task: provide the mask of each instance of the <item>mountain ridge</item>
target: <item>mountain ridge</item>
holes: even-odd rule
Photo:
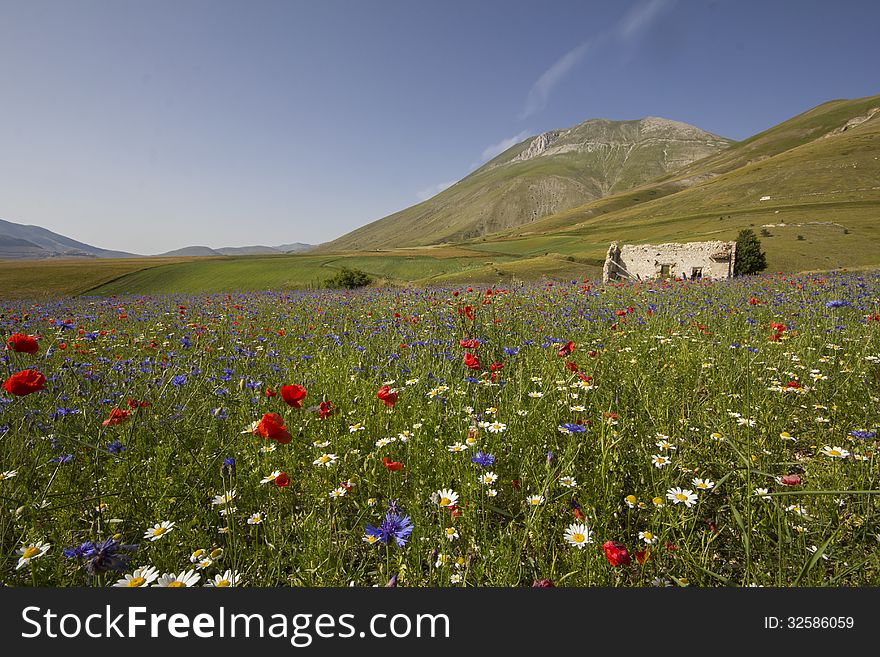
[[[631,120],[589,119],[570,128],[546,131],[515,144],[448,188],[428,200],[369,223],[317,248],[317,252],[419,246],[468,240],[528,223],[595,199],[626,190],[722,150],[734,142],[686,123],[659,117],[645,117]]]

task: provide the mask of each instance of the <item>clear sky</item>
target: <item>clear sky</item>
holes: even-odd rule
[[[0,0],[0,219],[42,226],[99,247],[149,254],[195,244],[212,247],[325,241],[433,195],[516,141],[549,129],[570,127],[589,118],[634,119],[650,115],[685,121],[726,137],[742,139],[827,100],[880,94],[880,1],[623,0],[311,0],[149,0]]]

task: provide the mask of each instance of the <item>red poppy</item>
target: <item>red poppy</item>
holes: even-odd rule
[[[532,587],[535,588],[551,588],[555,587],[554,583],[549,579],[542,579],[538,580],[534,580]]]
[[[520,490],[521,486],[521,483],[519,479],[514,479],[511,481],[511,485],[514,490]]]
[[[129,398],[127,403],[128,407],[133,409],[150,407],[151,403],[148,401],[139,401],[132,398]]]
[[[278,393],[270,388],[267,387],[265,390],[265,396],[268,398],[276,397]]]
[[[644,563],[650,559],[650,552],[647,548],[634,553],[637,561],[640,565],[644,565]]]
[[[801,484],[801,477],[796,474],[789,474],[781,477],[779,481],[782,485],[789,486],[796,486]]]
[[[802,386],[798,381],[792,380],[786,384],[786,389],[800,389],[803,387]]]
[[[334,409],[332,403],[329,401],[322,401],[319,405],[318,414],[321,420],[325,419],[331,415]]]
[[[111,426],[121,424],[127,421],[130,417],[131,411],[124,410],[116,407],[111,410],[107,419],[102,422],[102,426]]]
[[[283,472],[277,476],[274,481],[276,487],[287,487],[289,484],[289,475],[285,472]]]
[[[573,510],[574,518],[579,521],[584,519],[584,515],[582,511],[579,507],[575,507]]]
[[[307,397],[307,391],[305,387],[297,385],[286,385],[281,388],[280,392],[283,401],[290,406],[298,409],[302,407],[302,401]]]
[[[254,435],[259,435],[264,438],[268,438],[276,441],[282,444],[287,444],[291,442],[292,436],[287,430],[282,417],[275,413],[267,413],[262,417],[254,431]]]
[[[42,390],[44,387],[46,379],[44,375],[35,370],[29,369],[18,372],[10,377],[3,383],[3,389],[12,394],[18,396],[24,396]]]
[[[627,565],[631,563],[631,559],[627,550],[621,543],[615,541],[609,540],[602,545],[602,549],[608,561],[614,568],[622,565]]]
[[[561,348],[559,350],[556,354],[560,357],[564,357],[570,355],[575,349],[575,342],[569,341]]]
[[[470,353],[466,352],[464,356],[464,363],[469,369],[476,370],[480,369],[480,362],[477,357]]]
[[[6,350],[11,350],[17,352],[31,354],[36,354],[39,350],[37,340],[32,336],[16,333],[7,340],[6,346]]]
[[[394,472],[402,470],[402,463],[394,461],[387,457],[383,457],[383,464],[387,470]]]
[[[565,368],[570,371],[574,372],[578,372],[579,368],[577,364],[573,362],[569,361],[565,363]]]
[[[469,339],[465,340],[460,340],[460,347],[468,349],[476,349],[480,346],[480,342],[476,339]]]
[[[382,385],[377,392],[377,398],[383,402],[386,407],[393,408],[398,399],[399,393],[397,390],[387,385]]]
[[[500,362],[495,362],[490,365],[490,371],[493,372],[502,370],[504,368],[504,364]]]

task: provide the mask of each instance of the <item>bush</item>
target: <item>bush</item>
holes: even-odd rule
[[[771,237],[772,235],[768,229],[764,228],[762,228],[759,234],[763,237]]]
[[[372,283],[372,278],[369,274],[358,269],[350,269],[346,267],[342,267],[335,275],[326,281],[326,286],[330,288],[346,288],[351,289],[365,286]]]
[[[749,229],[742,229],[739,234],[736,241],[736,254],[734,266],[734,275],[744,275],[755,274],[767,268],[765,253],[761,249],[761,245],[760,241],[753,231]]]
[[[802,234],[798,234],[797,236],[797,240],[800,241],[804,241],[805,239],[805,238]]]

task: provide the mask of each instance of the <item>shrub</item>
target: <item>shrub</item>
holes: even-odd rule
[[[357,269],[350,269],[346,267],[342,267],[335,275],[326,281],[326,286],[330,288],[345,288],[352,289],[362,287],[372,283],[372,277],[364,271]]]

